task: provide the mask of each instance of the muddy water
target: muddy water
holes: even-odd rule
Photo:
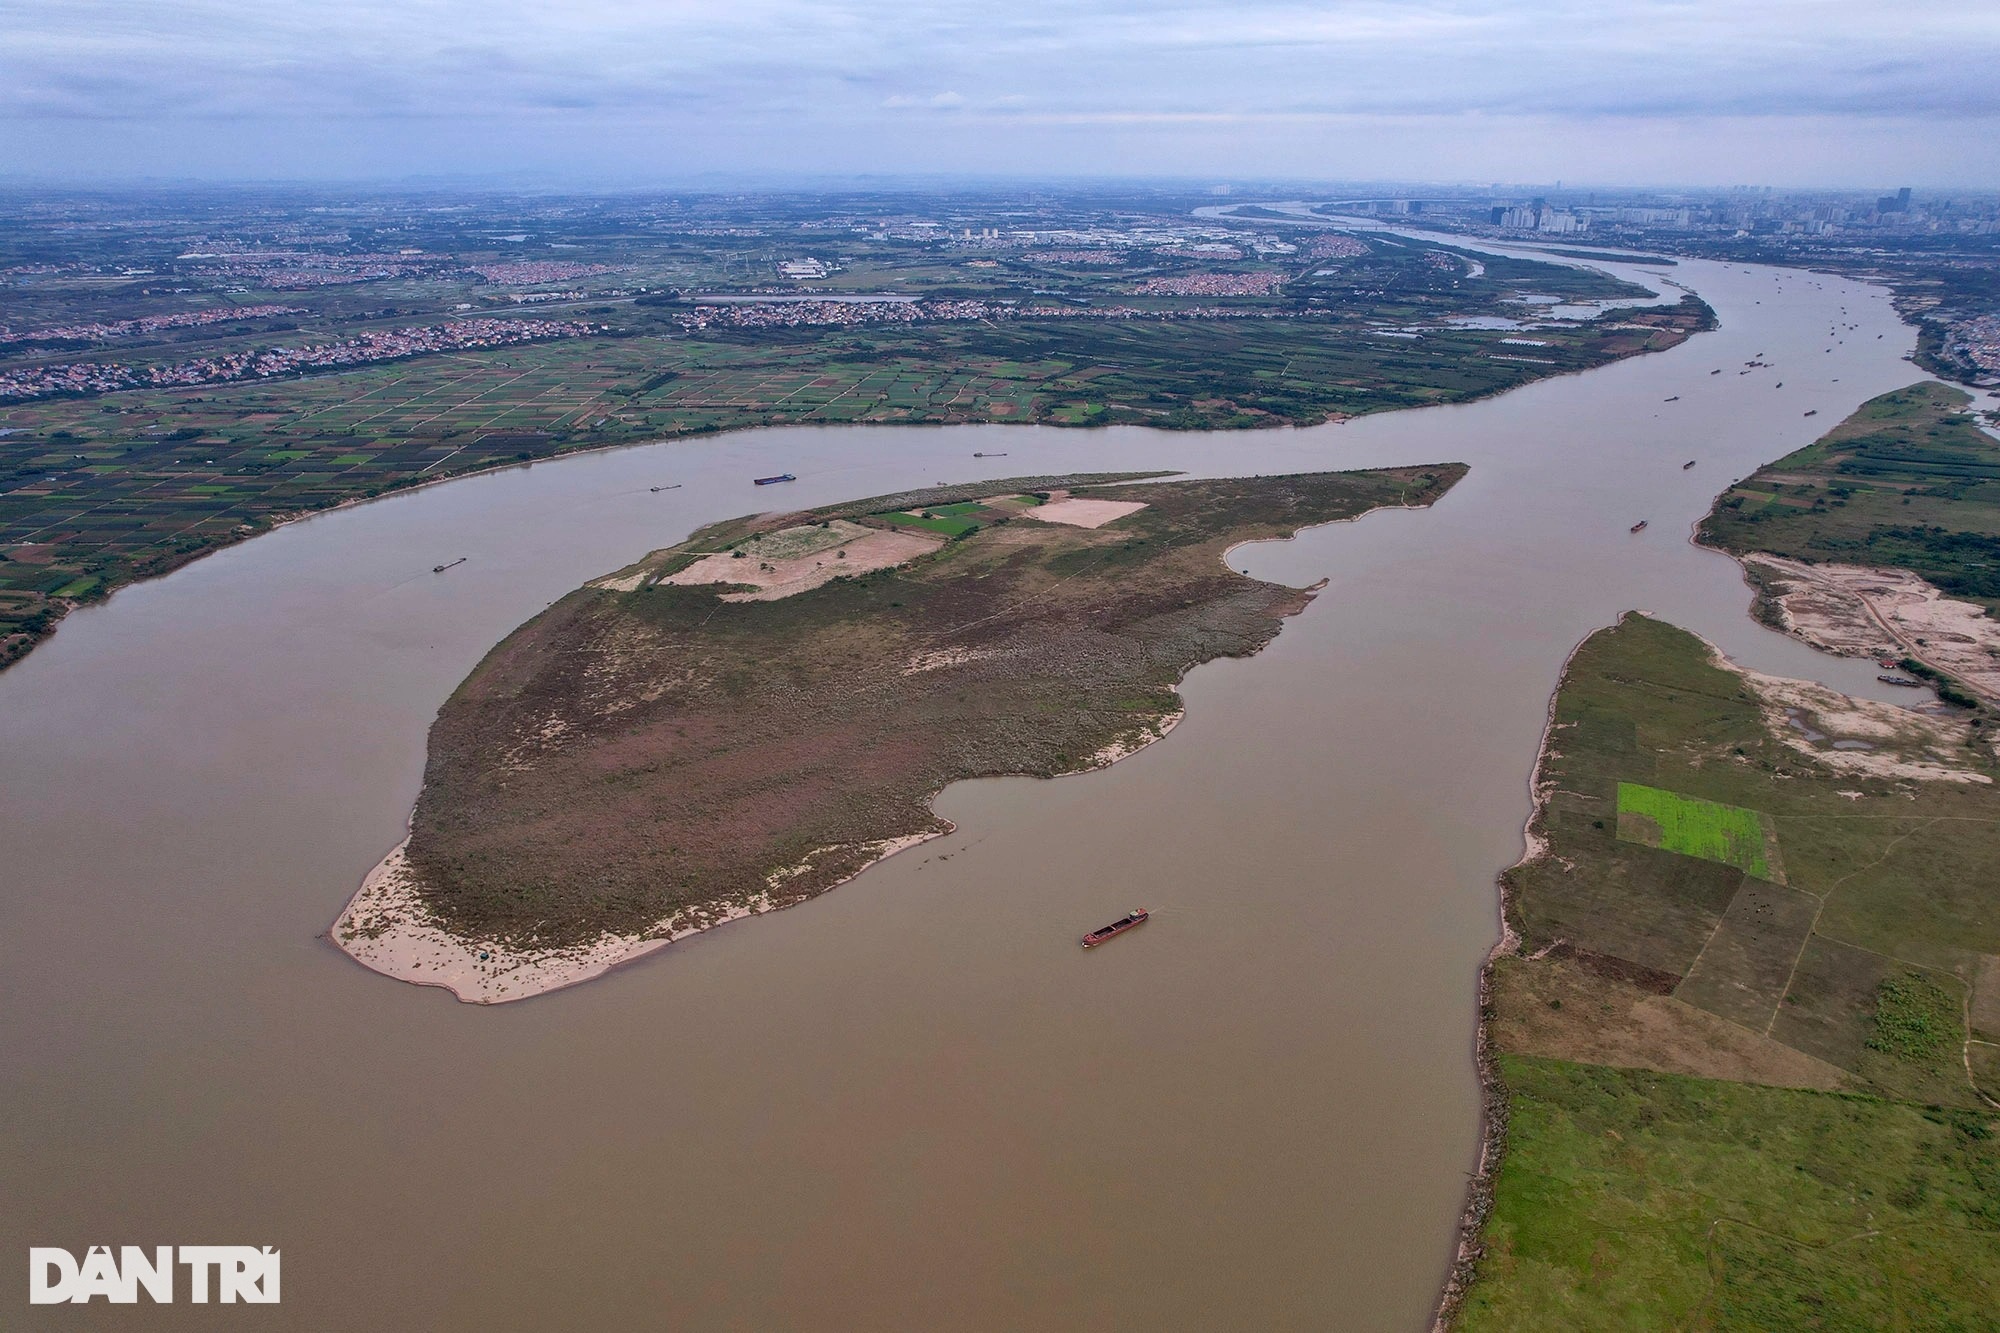
[[[1558,664],[1580,636],[1639,606],[1701,631],[1758,668],[1812,675],[1880,697],[1869,665],[1828,661],[1751,624],[1734,564],[1686,545],[1686,530],[1722,484],[1804,441],[1867,396],[1918,378],[1882,293],[1809,275],[1686,263],[1671,272],[1717,306],[1725,326],[1678,349],[1479,403],[1295,432],[1190,436],[1004,428],[779,430],[591,456],[447,485],[289,527],[83,613],[0,682],[0,949],[3,953],[0,1254],[35,1244],[273,1243],[284,1250],[284,1304],[233,1315],[241,1327],[1144,1328],[1207,1326],[1417,1329],[1444,1273],[1476,1134],[1473,974],[1495,931],[1493,873],[1518,855],[1529,768]],[[1435,511],[1386,513],[1237,553],[1241,569],[1327,590],[1261,657],[1198,670],[1174,736],[1101,776],[965,785],[939,802],[961,829],[795,911],[713,932],[579,990],[488,1010],[372,976],[316,939],[370,865],[401,836],[433,710],[489,645],[551,598],[709,519],[772,503],[748,478],[793,470],[783,501],[802,505],[981,475],[1148,466],[1263,472],[1459,459],[1473,471]],[[1074,937],[1141,903],[1158,914],[1143,930],[1084,955]],[[199,1308],[105,1312],[91,1325],[204,1326]],[[7,1321],[82,1328],[82,1311],[28,1311],[17,1288]]]

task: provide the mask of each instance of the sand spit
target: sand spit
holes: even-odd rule
[[[2000,621],[1977,605],[1948,598],[1936,586],[1910,571],[1839,564],[1808,564],[1763,553],[1753,553],[1744,558],[1785,630],[1836,655],[1882,659],[1914,658],[1958,679],[1971,693],[2000,704]]]
[[[793,905],[798,899],[780,900],[767,893],[746,904],[679,913],[640,935],[607,934],[590,944],[534,952],[496,941],[469,940],[433,923],[421,900],[406,857],[407,838],[374,867],[327,934],[334,944],[364,966],[397,980],[446,989],[463,1003],[496,1004],[520,1000],[582,983],[689,936],[734,921]],[[870,859],[831,888],[845,883],[888,856],[954,831],[948,820],[939,829],[869,844]],[[772,874],[772,890],[780,889],[786,879],[805,872],[829,847],[814,853],[798,866]]]

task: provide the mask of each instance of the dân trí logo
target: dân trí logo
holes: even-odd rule
[[[187,1300],[192,1303],[278,1303],[280,1296],[280,1253],[275,1248],[235,1245],[157,1246],[121,1246],[115,1258],[109,1246],[91,1246],[81,1261],[62,1247],[30,1247],[29,1300],[34,1305],[64,1303],[87,1304],[100,1297],[114,1304],[138,1304],[141,1291],[155,1304],[168,1304],[176,1299],[177,1273],[185,1269]]]

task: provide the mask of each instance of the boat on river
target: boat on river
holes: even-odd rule
[[[1635,534],[1645,529],[1648,525],[1648,520],[1643,519],[1630,527],[1630,532]]]
[[[1142,907],[1133,910],[1125,916],[1082,937],[1081,944],[1083,948],[1088,949],[1096,946],[1117,935],[1136,927],[1149,919],[1149,910]]]
[[[1005,452],[996,452],[992,453],[982,452],[975,452],[972,456],[976,458],[999,457],[1005,457],[1009,455]]]
[[[649,488],[651,493],[658,493],[682,488],[682,484],[672,484],[663,486],[654,486]]]
[[[1921,688],[1923,683],[1916,679],[1898,675],[1882,674],[1877,676],[1877,680],[1885,684],[1913,688]]]
[[[786,473],[754,479],[754,485],[761,486],[796,481],[795,474]]]
[[[1806,411],[1803,415],[1806,417],[1811,417],[1817,415],[1817,409]]]
[[[458,559],[434,566],[433,573],[442,573],[458,565],[466,562],[467,557],[460,557]]]
[[[1697,460],[1690,460],[1683,464],[1683,470],[1688,470],[1693,468],[1696,464]]]

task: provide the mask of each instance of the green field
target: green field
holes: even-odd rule
[[[1479,1265],[1459,1320],[1465,1329],[1836,1329],[1992,1327],[2000,1289],[2000,788],[2000,758],[1969,714],[1926,717],[1885,708],[1870,772],[1844,753],[1776,734],[1753,680],[1716,661],[1696,636],[1636,613],[1585,641],[1570,661],[1555,699],[1535,826],[1547,849],[1504,877],[1519,951],[1494,962],[1485,1019],[1493,1049],[1505,1151]],[[1911,779],[1903,766],[1922,753],[1969,780]],[[1803,718],[1816,733],[1837,725],[1815,711]]]
[[[969,520],[936,514],[918,515],[897,512],[870,516],[895,526],[934,532],[950,537],[961,536],[977,530],[981,524]]]
[[[1511,1102],[1508,1154],[1497,1181],[1488,1257],[1459,1322],[1464,1330],[1773,1330],[1992,1329],[2000,1306],[2000,1134],[1991,1111],[1937,1109],[1856,1096],[1781,1089],[1552,1060],[1506,1057],[1501,1063]]]
[[[1760,878],[1772,878],[1766,848],[1766,824],[1760,812],[1685,796],[1636,783],[1620,782],[1616,791],[1620,837],[1673,852],[1731,865]]]

